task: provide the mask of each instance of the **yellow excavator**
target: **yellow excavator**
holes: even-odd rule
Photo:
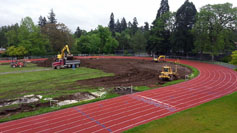
[[[161,74],[159,76],[160,79],[165,80],[170,80],[171,81],[178,78],[177,66],[176,64],[176,68],[174,72],[173,69],[169,66],[165,65],[167,66],[163,66]]]
[[[154,62],[165,62],[165,60],[166,56],[164,55],[160,55],[159,57],[155,56],[153,59]]]
[[[57,56],[58,59],[62,59],[67,58],[67,60],[72,60],[73,59],[73,55],[70,53],[69,46],[67,45],[65,45],[63,49],[62,49],[60,54],[57,55]],[[67,50],[67,52],[65,55],[65,51]]]

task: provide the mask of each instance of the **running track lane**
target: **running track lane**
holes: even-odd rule
[[[100,132],[121,132],[134,127],[172,114],[210,101],[232,93],[237,91],[237,72],[221,66],[197,62],[193,61],[181,60],[180,63],[190,65],[196,68],[200,71],[200,75],[194,79],[174,85],[142,92],[129,95],[122,96],[115,98],[75,107],[61,110],[40,115],[21,119],[3,123],[0,124],[0,132],[14,133],[19,132],[30,132],[28,133],[37,132],[43,133],[56,132],[91,132],[95,133]],[[131,57],[88,57],[91,58],[123,58],[142,59],[151,60],[151,58]]]

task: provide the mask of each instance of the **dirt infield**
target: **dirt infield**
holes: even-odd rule
[[[157,63],[147,60],[124,59],[81,59],[81,66],[91,68],[103,70],[105,72],[109,73],[113,73],[116,75],[115,76],[100,78],[91,79],[78,81],[79,85],[86,85],[94,87],[105,87],[126,86],[152,86],[157,84],[158,83],[163,82],[158,79],[158,75],[160,74],[162,66],[167,65],[171,66],[174,70],[176,65],[177,64],[165,62],[163,63]],[[184,78],[186,74],[187,75],[193,72],[188,68],[178,65],[178,71],[180,78]]]

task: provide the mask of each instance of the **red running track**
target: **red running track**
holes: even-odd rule
[[[19,132],[42,132],[46,133],[53,132],[93,132],[121,132],[134,127],[172,114],[210,101],[232,93],[237,91],[237,72],[221,66],[197,62],[193,61],[181,60],[180,63],[190,65],[196,68],[200,71],[200,75],[194,79],[179,84],[128,95],[122,96],[115,98],[75,107],[53,112],[4,123],[0,123],[0,132],[14,133]],[[92,57],[95,58],[122,58],[145,59],[149,59],[151,58],[128,57]]]

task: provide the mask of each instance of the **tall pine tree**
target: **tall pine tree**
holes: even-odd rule
[[[138,22],[136,17],[134,17],[133,20],[133,22],[131,26],[133,36],[137,31],[138,29]]]
[[[110,21],[108,26],[110,30],[111,31],[113,36],[115,35],[115,23],[113,11],[110,16]]]
[[[157,19],[158,19],[164,14],[170,11],[169,10],[168,0],[162,0],[160,6],[160,7],[157,13],[156,18],[153,22],[153,25]]]
[[[54,24],[58,23],[57,22],[56,18],[54,17],[56,16],[54,12],[53,13],[53,9],[51,9],[51,10],[48,17],[49,23]]]
[[[121,31],[123,31],[127,29],[127,23],[125,18],[123,17],[121,21]]]
[[[115,25],[115,32],[117,32],[121,33],[121,24],[118,18],[117,21]]]
[[[76,38],[80,38],[82,34],[82,31],[79,26],[78,26],[74,34],[76,37]]]
[[[178,10],[175,17],[176,19],[174,33],[172,38],[173,46],[173,51],[177,52],[175,53],[180,53],[180,52],[187,55],[189,53],[190,53],[194,46],[194,39],[192,33],[191,35],[191,30],[195,24],[197,11],[195,5],[191,2],[188,1],[190,0],[186,0],[185,2]]]
[[[170,32],[168,28],[167,29],[169,21],[171,14],[169,11],[169,9],[168,0],[162,0],[160,6],[159,11],[158,9],[157,15],[155,19],[152,24],[153,24],[151,27],[150,38],[149,36],[148,42],[147,49],[149,53],[156,54],[165,54],[169,53],[170,49],[170,42],[169,40],[170,36]]]

